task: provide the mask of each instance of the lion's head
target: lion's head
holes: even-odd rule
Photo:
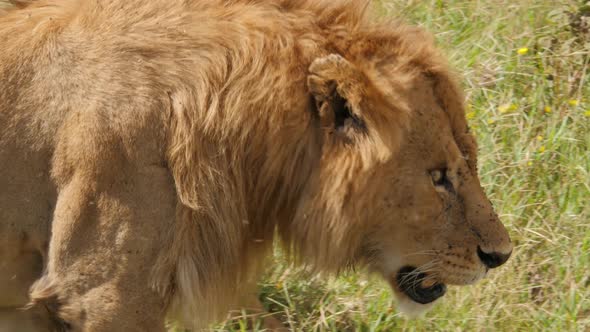
[[[469,285],[484,277],[489,270],[506,262],[512,252],[512,245],[507,232],[494,211],[480,184],[477,172],[476,143],[467,125],[462,104],[462,96],[431,43],[420,40],[418,49],[411,50],[413,40],[428,38],[419,30],[408,30],[402,34],[407,39],[384,38],[366,42],[358,50],[352,49],[316,59],[310,67],[308,86],[315,100],[322,136],[322,156],[317,171],[309,182],[290,233],[305,259],[321,269],[337,269],[362,263],[388,280],[401,302],[414,311],[427,308],[429,304],[444,295],[447,285]]]

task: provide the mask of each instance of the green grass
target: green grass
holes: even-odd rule
[[[590,33],[579,30],[579,15],[585,12],[582,1],[518,1],[436,0],[422,1],[382,0],[377,3],[383,15],[398,16],[433,32],[455,66],[462,74],[469,105],[468,116],[480,144],[480,174],[486,190],[509,230],[516,246],[510,262],[491,274],[487,279],[471,287],[453,287],[441,302],[422,319],[410,320],[398,314],[388,286],[378,279],[365,276],[362,271],[327,280],[291,270],[278,255],[277,266],[261,284],[261,297],[266,307],[283,319],[291,329],[299,331],[389,331],[401,329],[412,331],[492,331],[590,331]],[[245,330],[245,322],[218,328]],[[528,48],[527,54],[518,54],[521,48]]]

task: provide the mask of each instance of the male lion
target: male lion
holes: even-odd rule
[[[390,22],[377,23],[367,13],[367,1],[316,0],[38,0],[5,11],[0,18],[0,329],[18,325],[18,330],[127,331],[165,331],[165,316],[181,318],[188,326],[203,326],[236,305],[238,295],[249,292],[276,233],[292,257],[320,271],[337,272],[349,266],[365,266],[387,279],[401,302],[421,310],[445,293],[446,285],[470,285],[507,260],[513,245],[482,189],[477,176],[475,140],[466,127],[461,95],[431,37],[419,29]]]

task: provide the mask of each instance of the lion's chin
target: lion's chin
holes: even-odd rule
[[[436,302],[432,302],[427,304],[418,303],[414,301],[403,295],[398,295],[398,308],[399,312],[409,318],[419,318],[425,315],[429,311],[433,308]]]

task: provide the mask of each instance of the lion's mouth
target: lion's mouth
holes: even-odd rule
[[[411,266],[405,266],[399,270],[395,278],[398,289],[412,300],[421,304],[428,304],[443,296],[446,292],[446,285],[438,282],[426,274]]]

